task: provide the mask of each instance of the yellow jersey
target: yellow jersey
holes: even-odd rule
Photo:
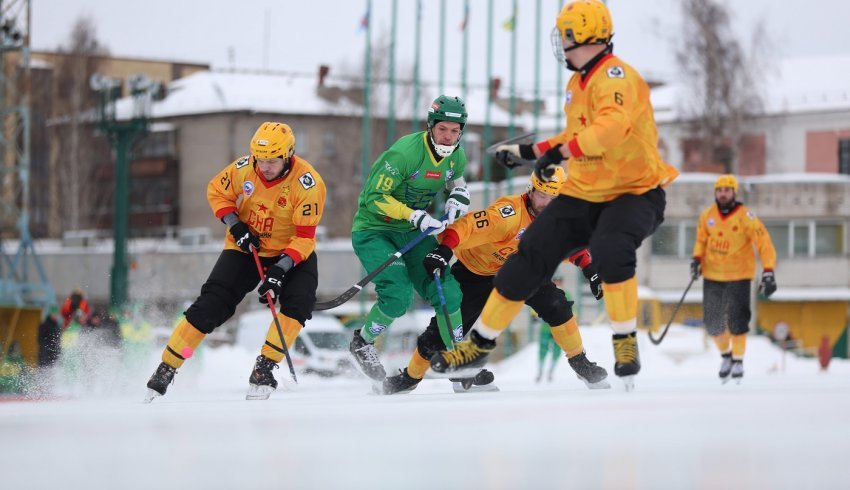
[[[460,262],[473,273],[482,276],[494,276],[510,256],[517,252],[520,239],[535,218],[528,210],[527,198],[524,194],[501,197],[493,202],[487,209],[467,214],[448,227],[439,237],[440,243],[452,249]],[[584,249],[572,255],[568,260],[583,269],[591,263],[589,253]]]
[[[716,205],[712,205],[701,213],[693,253],[693,257],[701,261],[703,275],[705,279],[722,282],[752,279],[755,277],[755,250],[757,250],[764,270],[773,270],[776,263],[776,251],[766,228],[758,218],[742,204],[738,204],[735,209],[725,215],[721,213]]]
[[[289,172],[280,178],[268,182],[256,169],[252,157],[244,156],[230,164],[210,181],[207,190],[207,198],[216,217],[220,219],[231,212],[236,212],[240,220],[248,225],[252,232],[260,237],[260,255],[266,257],[276,256],[286,252],[296,264],[308,257],[315,250],[315,233],[323,212],[326,194],[326,187],[321,177],[312,165],[293,155]],[[230,234],[226,234],[225,249],[240,250]]]
[[[657,148],[658,135],[648,85],[636,70],[612,54],[606,54],[583,76],[577,72],[568,80],[564,110],[566,117],[566,127],[563,132],[536,145],[539,151],[543,152],[558,144],[567,145],[572,155],[567,162],[567,180],[560,193],[591,202],[608,202],[623,194],[642,194],[656,187],[667,185],[678,176],[678,171],[662,160]]]

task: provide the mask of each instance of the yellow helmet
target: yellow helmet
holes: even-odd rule
[[[554,174],[549,182],[544,182],[537,178],[536,174],[532,172],[531,179],[531,183],[528,188],[529,193],[533,189],[545,194],[553,196],[558,196],[560,192],[559,192],[562,186],[566,181],[566,172],[562,166],[556,166]]]
[[[564,6],[556,20],[556,29],[565,49],[570,49],[579,45],[596,44],[608,44],[613,34],[613,27],[611,15],[606,5],[598,0],[577,0]]]
[[[251,154],[256,158],[264,159],[269,158],[281,158],[288,160],[294,154],[295,144],[295,137],[290,127],[286,124],[275,122],[264,122],[258,129],[252,138],[250,144]]]
[[[719,177],[716,181],[714,186],[715,190],[719,188],[732,188],[737,194],[738,188],[738,182],[735,176],[730,174],[724,174]]]

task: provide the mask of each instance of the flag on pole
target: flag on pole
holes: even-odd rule
[[[370,9],[367,9],[360,21],[358,29],[358,31],[362,32],[368,29],[370,20]]]
[[[464,16],[462,21],[459,26],[459,31],[463,33],[466,29],[468,23],[469,17],[469,1],[465,2],[464,11]]]
[[[510,18],[506,19],[502,24],[502,28],[508,31],[514,31],[516,25],[517,15],[516,9],[514,10]]]

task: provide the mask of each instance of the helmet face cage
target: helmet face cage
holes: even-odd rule
[[[567,67],[566,50],[560,31],[557,26],[552,29],[550,36],[550,39],[554,57],[562,66]]]

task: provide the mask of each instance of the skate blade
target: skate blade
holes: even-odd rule
[[[727,376],[728,377],[724,377],[720,378],[722,385],[724,385],[728,383],[731,379],[731,377]]]
[[[465,378],[473,378],[481,372],[482,368],[480,367],[470,367],[453,371],[439,372],[432,370],[427,375],[432,378],[442,379]]]
[[[452,382],[452,387],[455,393],[470,393],[493,392],[498,392],[501,390],[494,383],[478,386],[480,385],[473,385],[468,388],[464,388],[462,382]]]
[[[270,394],[275,390],[271,386],[265,385],[258,385],[250,384],[248,392],[246,395],[246,400],[267,400],[270,396]]]
[[[150,404],[153,400],[153,399],[162,395],[154,390],[148,388],[146,396],[142,402],[145,404]]]
[[[590,382],[585,378],[581,376],[577,376],[579,380],[581,380],[588,388],[592,390],[599,389],[610,389],[611,387],[610,383],[605,379],[601,380],[597,382]]]
[[[368,380],[373,383],[378,383],[382,385],[383,381],[385,377],[379,378],[381,379],[374,378],[370,376],[363,370],[355,356],[349,352],[349,358],[352,365],[357,372]]]
[[[620,377],[624,385],[625,390],[626,392],[630,392],[634,390],[635,386],[635,375],[626,375],[628,376],[624,376]]]

